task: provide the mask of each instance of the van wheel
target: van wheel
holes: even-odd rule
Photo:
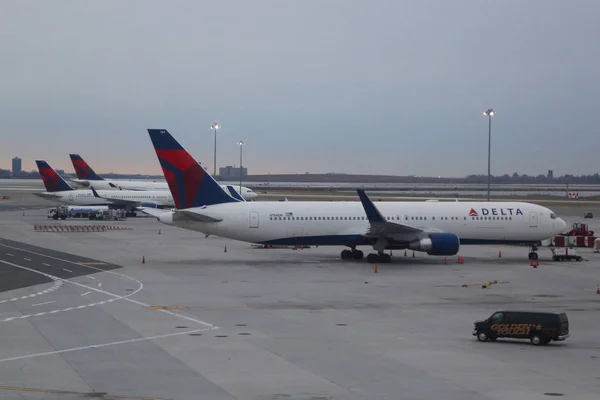
[[[489,338],[486,332],[482,331],[478,331],[477,333],[477,337],[478,341],[484,342],[489,340]]]
[[[547,344],[547,343],[542,335],[538,334],[533,334],[530,339],[531,343],[534,345],[538,346],[542,345]]]

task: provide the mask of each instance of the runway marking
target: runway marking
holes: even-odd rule
[[[71,352],[119,345],[144,341],[164,338],[184,335],[193,333],[202,332],[214,329],[212,328],[205,328],[203,329],[189,330],[181,332],[153,336],[108,343],[85,346],[67,349],[60,350],[27,355],[0,359],[0,363],[25,359],[49,355],[54,355]]]
[[[188,307],[184,306],[148,306],[149,309],[154,310],[160,310],[177,309],[188,309]]]
[[[80,262],[78,263],[75,264],[86,266],[91,265],[105,265],[108,263],[102,262]]]
[[[35,306],[43,305],[48,304],[55,303],[55,301],[48,301],[48,302],[33,304],[32,307]]]
[[[64,268],[63,269],[64,271],[72,273],[74,271]]]
[[[98,287],[101,287],[102,285],[102,284],[100,281],[98,284]]]
[[[54,284],[52,286],[45,290],[32,294],[19,297],[15,297],[10,299],[0,300],[0,304],[6,303],[7,302],[11,302],[19,300],[22,300],[42,295],[49,293],[56,290],[62,286],[63,282],[59,280],[54,280]]]
[[[27,258],[24,257],[23,259],[27,261],[33,261],[31,259]]]
[[[6,253],[7,255],[13,257],[14,255],[10,253]]]
[[[29,392],[33,392],[50,394],[54,394],[75,395],[87,397],[96,397],[109,398],[131,400],[168,400],[163,398],[147,397],[133,396],[119,395],[99,393],[91,392],[92,393],[70,391],[60,390],[44,389],[32,388],[14,387],[6,386],[0,386],[0,390],[8,391]]]
[[[46,263],[42,263],[42,265],[49,267],[52,266],[50,264]]]
[[[92,293],[93,292],[89,291],[87,292],[80,295],[82,296],[86,296]]]
[[[137,305],[147,308],[150,305],[145,303],[129,298],[143,289],[143,283],[135,278],[112,271],[107,271],[91,266],[85,266],[88,268],[129,279],[134,281],[140,285],[138,289],[124,296],[120,296],[106,291],[88,286],[77,282],[64,279],[26,267],[15,264],[2,260],[0,262],[46,276],[54,280],[59,280],[93,291],[114,297],[108,301],[110,302],[123,299],[124,300]],[[158,310],[158,311],[205,326],[212,330],[221,329],[217,326],[195,318],[190,317],[168,310]],[[0,246],[6,247],[25,252],[75,265],[80,265],[72,261],[61,259],[57,257],[50,256],[28,250],[26,250],[0,243]]]
[[[94,280],[97,279],[92,276],[86,276],[89,278],[93,280]]]

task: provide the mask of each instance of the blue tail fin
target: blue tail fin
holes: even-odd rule
[[[182,209],[226,203],[239,202],[226,192],[221,187],[210,175],[171,135],[166,129],[148,129],[149,134],[177,209]]]
[[[103,178],[96,174],[90,166],[84,161],[80,155],[76,154],[70,154],[70,157],[78,179],[83,180],[92,180],[96,181],[100,180],[104,180]]]
[[[245,199],[236,191],[232,185],[226,185],[230,195],[236,199],[240,201],[245,202]]]
[[[41,160],[37,160],[36,163],[43,181],[46,188],[47,192],[53,192],[75,190],[45,161]]]

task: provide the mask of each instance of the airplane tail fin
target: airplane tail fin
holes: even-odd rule
[[[234,198],[242,202],[245,202],[245,199],[236,191],[232,185],[226,185],[230,195]]]
[[[166,129],[148,129],[149,134],[177,209],[182,209],[227,203],[240,202],[222,189],[220,185],[209,174],[173,137]]]
[[[76,190],[68,184],[46,161],[42,160],[36,160],[36,163],[43,181],[46,188],[47,192],[52,192],[63,191]]]
[[[70,157],[78,179],[83,180],[104,180],[103,178],[96,174],[92,168],[84,161],[80,155],[76,154],[70,154]]]

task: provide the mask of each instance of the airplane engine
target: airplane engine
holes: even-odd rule
[[[416,251],[423,251],[430,255],[450,256],[458,253],[460,245],[460,240],[457,235],[450,233],[430,233],[428,238],[424,238],[410,243],[409,248]]]

